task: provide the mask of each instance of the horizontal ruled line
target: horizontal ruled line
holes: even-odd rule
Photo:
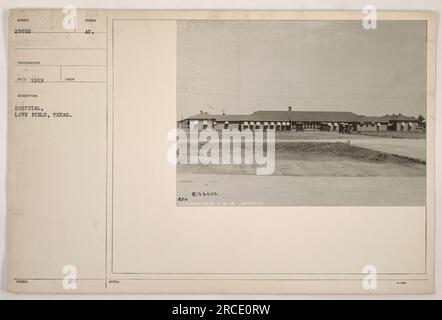
[[[86,33],[82,31],[42,31],[33,31],[30,33],[24,33],[23,35],[40,34],[82,34],[86,35],[101,34],[106,34],[106,32],[104,31],[94,31],[91,33]]]
[[[47,81],[34,83],[29,81],[15,81],[16,84],[20,83],[27,84],[38,84],[40,85],[46,83],[107,83],[107,81]]]
[[[341,279],[329,278],[312,278],[308,279],[300,278],[226,278],[161,278],[126,278],[128,279],[120,278],[113,278],[109,280],[132,281],[361,281],[361,278],[345,278]],[[14,278],[14,281],[62,281],[64,278]],[[399,279],[394,278],[388,279],[381,279],[376,280],[378,281],[428,281],[428,278],[422,279],[407,279],[409,278]],[[78,281],[94,281],[103,280],[105,279],[84,278],[82,279],[72,279]]]
[[[36,47],[32,48],[28,47],[15,47],[14,50],[106,50],[106,48],[40,48]]]
[[[107,65],[74,65],[60,64],[54,65],[36,64],[17,64],[14,66],[21,67],[40,67],[38,66],[45,67],[61,67],[59,66],[68,67],[107,67]]]

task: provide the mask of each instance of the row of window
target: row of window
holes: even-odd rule
[[[306,130],[312,130],[319,129],[321,127],[321,123],[317,122],[304,122],[303,124],[303,128]]]

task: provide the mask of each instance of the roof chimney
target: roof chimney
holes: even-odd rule
[[[292,111],[292,107],[290,105],[288,108],[288,111]]]

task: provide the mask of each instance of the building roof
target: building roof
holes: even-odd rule
[[[399,113],[400,114],[386,115],[382,117],[389,120],[387,121],[418,121],[418,119],[417,118],[413,116],[409,117]]]
[[[210,119],[218,122],[233,121],[247,121],[250,119],[250,115],[238,115],[218,114],[210,114],[206,112],[200,112],[200,113],[193,116],[187,118],[182,120],[206,120]]]
[[[256,121],[288,121],[291,119],[295,120],[294,119],[293,111],[256,111],[249,116],[249,120]]]
[[[219,122],[252,121],[283,121],[316,122],[379,122],[383,123],[391,121],[417,121],[417,118],[413,117],[409,117],[401,114],[380,116],[372,116],[358,115],[352,112],[342,111],[273,111],[261,110],[248,115],[213,114],[202,112],[182,120],[206,120],[210,119]]]
[[[360,115],[362,116],[358,116],[357,120],[358,122],[377,123],[388,123],[389,120],[386,118],[382,116],[381,117],[377,116],[370,116]]]
[[[347,112],[335,111],[331,112],[327,111],[293,111],[294,115],[294,120],[304,122],[302,121],[325,122],[353,122],[357,121],[358,115],[352,112]]]
[[[358,116],[358,121],[361,122],[372,122],[387,123],[391,121],[400,121],[409,122],[411,121],[414,122],[419,120],[413,116],[411,117],[400,114],[394,115],[396,114],[390,115],[386,114],[388,115],[380,116],[368,116],[362,115]]]
[[[251,116],[251,120],[260,121],[286,121],[313,122],[352,122],[357,121],[357,115],[351,112],[331,111],[333,112],[327,111],[255,111]]]
[[[250,115],[235,115],[221,114],[217,114],[219,115],[215,115],[215,121],[219,122],[232,121],[248,121],[250,117]]]

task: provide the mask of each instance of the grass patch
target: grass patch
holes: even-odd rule
[[[398,155],[386,153],[356,146],[347,143],[339,142],[311,142],[289,143],[279,142],[281,143],[276,143],[275,149],[277,158],[280,157],[295,160],[309,160],[313,161],[317,160],[321,160],[325,158],[344,158],[377,163],[392,163],[404,165],[405,164],[425,164],[425,161]]]
[[[358,132],[355,134],[360,135],[378,137],[390,138],[407,139],[425,139],[426,137],[426,133],[421,131],[415,131],[411,132],[405,131],[393,131],[365,132],[361,131],[363,132]]]

